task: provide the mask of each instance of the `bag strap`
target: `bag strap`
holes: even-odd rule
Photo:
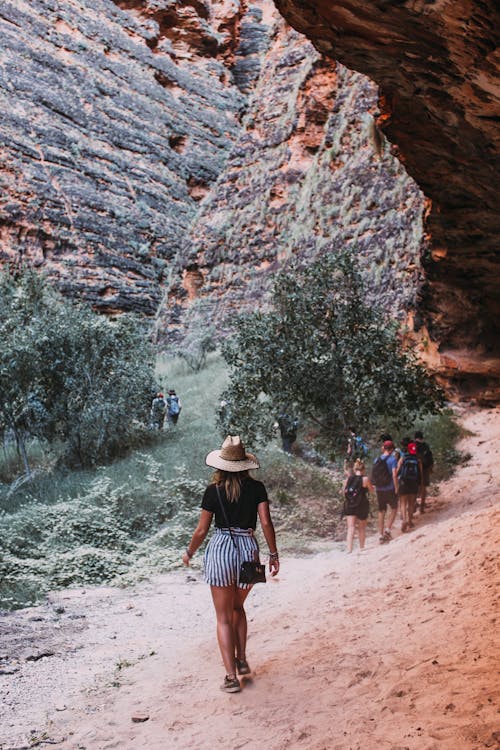
[[[223,505],[221,496],[218,484],[216,484],[216,490],[219,502],[220,507],[226,524],[228,529],[234,546],[239,556],[239,550],[232,533],[228,518],[225,509]]]

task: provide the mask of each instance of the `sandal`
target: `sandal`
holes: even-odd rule
[[[219,688],[225,692],[230,693],[240,692],[241,688],[239,680],[235,676],[233,677],[226,675],[223,683]]]
[[[237,671],[239,675],[243,675],[250,674],[251,670],[248,663],[245,659],[236,659],[236,665]]]

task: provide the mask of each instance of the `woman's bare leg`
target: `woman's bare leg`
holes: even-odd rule
[[[244,603],[251,589],[245,589],[237,588],[234,599],[233,612],[233,628],[236,656],[237,660],[244,660],[246,656],[247,628],[247,620],[244,607]]]
[[[221,587],[215,586],[211,586],[211,591],[217,618],[217,638],[226,673],[230,677],[235,677],[236,673],[235,666],[235,641],[233,625],[233,613],[237,591],[235,586]]]
[[[346,516],[347,522],[347,552],[350,553],[352,552],[354,539],[356,516]]]

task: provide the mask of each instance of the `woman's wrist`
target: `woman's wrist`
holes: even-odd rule
[[[194,556],[194,552],[191,552],[188,546],[185,551],[186,554],[189,559],[190,559]]]
[[[279,555],[278,551],[274,552],[270,552],[269,550],[269,558],[273,560],[277,560],[279,559]]]

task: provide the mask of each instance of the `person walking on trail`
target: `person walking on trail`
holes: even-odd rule
[[[366,528],[369,511],[369,507],[368,492],[374,489],[370,480],[366,474],[364,461],[357,459],[354,464],[352,473],[347,476],[344,485],[344,499],[343,514],[346,518],[347,524],[347,552],[352,553],[356,526],[358,530],[359,546],[360,550],[364,549],[366,537]]]
[[[176,426],[182,407],[181,402],[174,389],[170,389],[166,400],[167,402],[167,408],[168,422],[172,425]]]
[[[424,514],[426,507],[427,489],[430,483],[430,476],[432,472],[434,464],[433,454],[429,445],[424,439],[423,431],[416,430],[414,434],[416,446],[417,446],[417,455],[421,462],[422,470],[422,477],[419,508],[420,514]]]
[[[162,430],[163,428],[165,417],[167,410],[167,406],[163,392],[158,392],[152,402],[150,416],[152,429]]]
[[[205,458],[206,465],[217,469],[203,496],[199,521],[182,559],[185,565],[189,565],[191,559],[206,538],[213,519],[215,518],[215,530],[206,548],[204,559],[205,580],[210,585],[217,623],[217,638],[226,674],[220,689],[229,693],[241,691],[241,686],[237,674],[246,675],[252,672],[246,657],[247,623],[244,603],[253,585],[239,582],[239,567],[241,562],[254,560],[258,555],[258,545],[254,534],[258,516],[269,551],[269,571],[273,577],[279,572],[280,567],[274,528],[270,513],[268,497],[264,484],[249,475],[249,470],[259,468],[259,462],[253,454],[246,452],[239,436],[228,436],[224,441],[220,450],[211,451]]]
[[[282,443],[282,448],[285,453],[290,454],[292,453],[292,446],[297,437],[298,420],[282,410],[277,419],[277,425],[280,431]]]
[[[358,435],[356,431],[352,428],[349,428],[349,435],[347,439],[346,456],[346,460],[355,462],[358,459],[364,460],[368,454],[368,447],[362,436]]]
[[[402,453],[399,459],[397,468],[398,484],[398,495],[400,507],[401,523],[402,521],[401,530],[403,533],[408,531],[414,527],[413,518],[415,507],[416,499],[419,492],[422,480],[422,467],[417,455],[417,445],[408,437],[404,437],[401,442],[402,448]]]
[[[398,504],[397,493],[398,489],[397,480],[397,460],[393,453],[395,446],[392,440],[385,440],[382,445],[381,455],[375,461],[372,468],[371,479],[373,485],[375,486],[378,506],[378,520],[379,540],[380,544],[389,542],[392,538],[391,530],[397,515]],[[385,521],[387,509],[389,505],[390,511],[386,525]]]

